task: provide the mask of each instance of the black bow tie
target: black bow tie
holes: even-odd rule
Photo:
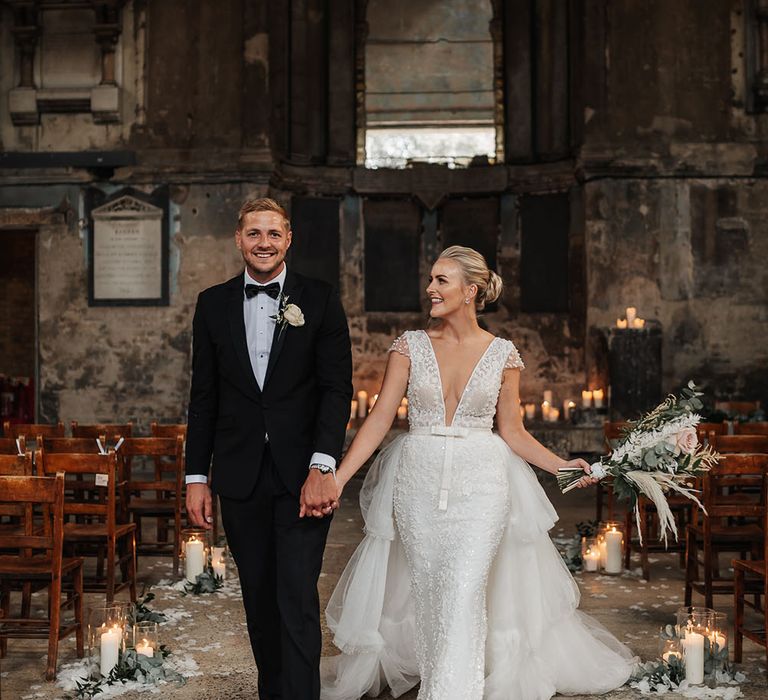
[[[265,293],[273,299],[277,299],[280,293],[280,283],[275,282],[265,285],[245,284],[245,295],[249,300],[260,293]]]

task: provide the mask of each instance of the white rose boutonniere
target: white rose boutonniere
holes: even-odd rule
[[[281,296],[279,309],[277,314],[272,317],[280,327],[279,333],[282,334],[286,326],[300,327],[305,324],[305,319],[302,310],[296,305],[288,302],[289,296]]]

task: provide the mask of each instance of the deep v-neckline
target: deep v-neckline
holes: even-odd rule
[[[488,344],[486,348],[474,365],[472,370],[464,386],[452,416],[450,424],[447,421],[447,412],[444,389],[440,367],[434,347],[431,338],[425,330],[422,330],[429,346],[437,374],[438,381],[443,412],[443,424],[447,427],[452,426],[458,414],[463,402],[464,397],[475,375],[477,370],[487,355],[491,347],[498,337],[494,336]]]

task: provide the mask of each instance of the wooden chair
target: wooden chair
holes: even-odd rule
[[[763,601],[768,601],[768,537],[764,537],[764,545],[761,559],[733,559],[732,564],[734,572],[734,662],[741,663],[743,652],[743,638],[746,637],[757,644],[763,646],[766,651],[766,659],[768,663],[768,644],[766,638],[766,632],[768,628],[768,604],[764,603],[761,612],[764,619],[762,629],[758,630],[746,626],[744,613],[745,605],[757,610],[760,607],[746,600],[746,592],[756,592],[759,601],[759,596],[763,595]],[[768,534],[768,507],[766,507],[764,517],[763,532]],[[768,477],[765,481],[764,503],[768,504]]]
[[[698,439],[700,443],[708,443],[710,433],[717,435],[727,435],[728,431],[728,424],[724,421],[722,422],[700,422],[696,427]]]
[[[150,432],[153,437],[175,437],[180,434],[186,442],[187,428],[187,424],[160,424],[153,421],[150,425]],[[212,516],[213,520],[212,527],[212,538],[213,542],[218,542],[218,497],[212,493]]]
[[[152,553],[158,555],[169,555],[173,557],[174,575],[178,575],[180,545],[181,519],[183,506],[184,452],[184,442],[182,436],[171,437],[127,438],[121,448],[120,455],[125,460],[132,459],[134,469],[126,467],[128,500],[127,509],[136,525],[137,553]],[[152,475],[146,479],[146,473],[141,477],[134,473],[137,462],[148,457],[152,464]],[[156,535],[153,540],[146,537],[146,530],[142,527],[144,518],[155,518],[157,523]],[[168,531],[173,530],[173,539],[168,541]]]
[[[603,520],[603,510],[607,505],[608,513],[608,520],[613,520],[614,514],[614,504],[612,482],[609,477],[600,481],[596,486],[596,520],[599,522]],[[603,425],[603,434],[606,453],[610,453],[614,448],[616,444],[623,436],[623,431],[629,424],[626,422],[614,422],[606,421]]]
[[[734,435],[755,435],[768,436],[768,421],[759,421],[747,423],[742,423],[734,421]]]
[[[12,554],[0,554],[0,573],[2,609],[0,620],[0,655],[6,655],[8,638],[48,638],[48,659],[45,676],[48,681],[55,680],[59,640],[75,633],[77,656],[82,658],[84,654],[82,605],[83,601],[83,558],[63,558],[63,530],[64,474],[58,474],[54,477],[10,476],[0,477],[0,506],[22,507],[30,514],[36,505],[42,508],[44,525],[41,531],[33,525],[31,516],[27,519],[24,534],[0,534],[0,551],[17,550]],[[45,584],[49,592],[46,618],[32,617],[28,613],[15,617],[10,616],[10,587],[26,583]],[[68,608],[73,609],[73,621],[62,624],[62,611]],[[71,590],[63,601],[62,594],[64,579],[71,583]]]
[[[65,427],[63,422],[59,422],[55,424],[44,424],[40,423],[30,424],[25,424],[19,423],[13,424],[9,421],[5,421],[3,425],[3,433],[4,437],[10,437],[14,438],[23,436],[30,440],[34,439],[38,435],[43,435],[47,437],[65,437]]]
[[[719,578],[718,554],[722,552],[740,552],[742,560],[750,553],[752,559],[759,559],[763,548],[762,520],[765,514],[764,493],[768,455],[754,454],[725,454],[717,465],[703,475],[701,500],[706,512],[701,514],[701,518],[687,526],[685,606],[691,605],[693,590],[703,595],[706,607],[713,607],[713,595],[734,594],[734,580]],[[699,576],[699,566],[703,566],[703,581]]]
[[[117,592],[128,586],[131,601],[136,601],[136,555],[135,524],[118,521],[118,495],[122,490],[118,480],[118,459],[113,449],[106,454],[77,454],[55,453],[37,450],[36,462],[44,474],[63,472],[68,476],[68,494],[64,507],[65,516],[85,516],[90,522],[64,522],[64,542],[73,548],[98,555],[102,548],[106,549],[105,571],[103,577],[98,570],[95,579],[86,579],[86,591],[106,591],[106,603],[112,602]],[[121,571],[121,583],[116,582],[118,567]]]
[[[112,448],[120,437],[132,437],[133,423],[129,422],[124,424],[86,424],[82,425],[75,421],[71,421],[71,431],[72,437],[95,438],[104,435]]]
[[[756,435],[719,435],[710,434],[710,444],[714,450],[721,454],[768,453],[768,436]]]
[[[24,454],[26,451],[26,441],[23,435],[19,437],[6,437],[0,438],[0,455],[15,455]]]

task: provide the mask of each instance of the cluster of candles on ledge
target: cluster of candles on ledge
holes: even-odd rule
[[[378,398],[378,393],[374,394],[370,398],[367,391],[362,390],[357,392],[356,398],[351,400],[350,415],[350,423],[356,419],[364,419],[374,406]],[[408,399],[403,397],[397,411],[397,419],[401,421],[407,420],[408,416]]]
[[[114,602],[104,606],[90,607],[87,612],[87,644],[89,658],[100,676],[107,677],[118,664],[121,656],[132,641],[132,646],[137,654],[153,658],[160,648],[158,637],[158,622],[142,621],[130,625],[132,602]]]
[[[644,328],[646,323],[645,319],[638,317],[636,307],[627,307],[625,313],[625,318],[621,319],[622,318],[617,319],[616,326],[619,329],[630,329],[639,330]]]
[[[572,399],[564,399],[562,409],[553,405],[553,392],[546,389],[543,393],[543,400],[540,406],[541,419],[545,422],[558,422],[561,417],[565,421],[569,421],[578,404]],[[581,409],[602,409],[605,404],[605,394],[603,389],[582,390]],[[538,405],[534,403],[521,403],[520,410],[521,419],[531,421],[536,418]]]

